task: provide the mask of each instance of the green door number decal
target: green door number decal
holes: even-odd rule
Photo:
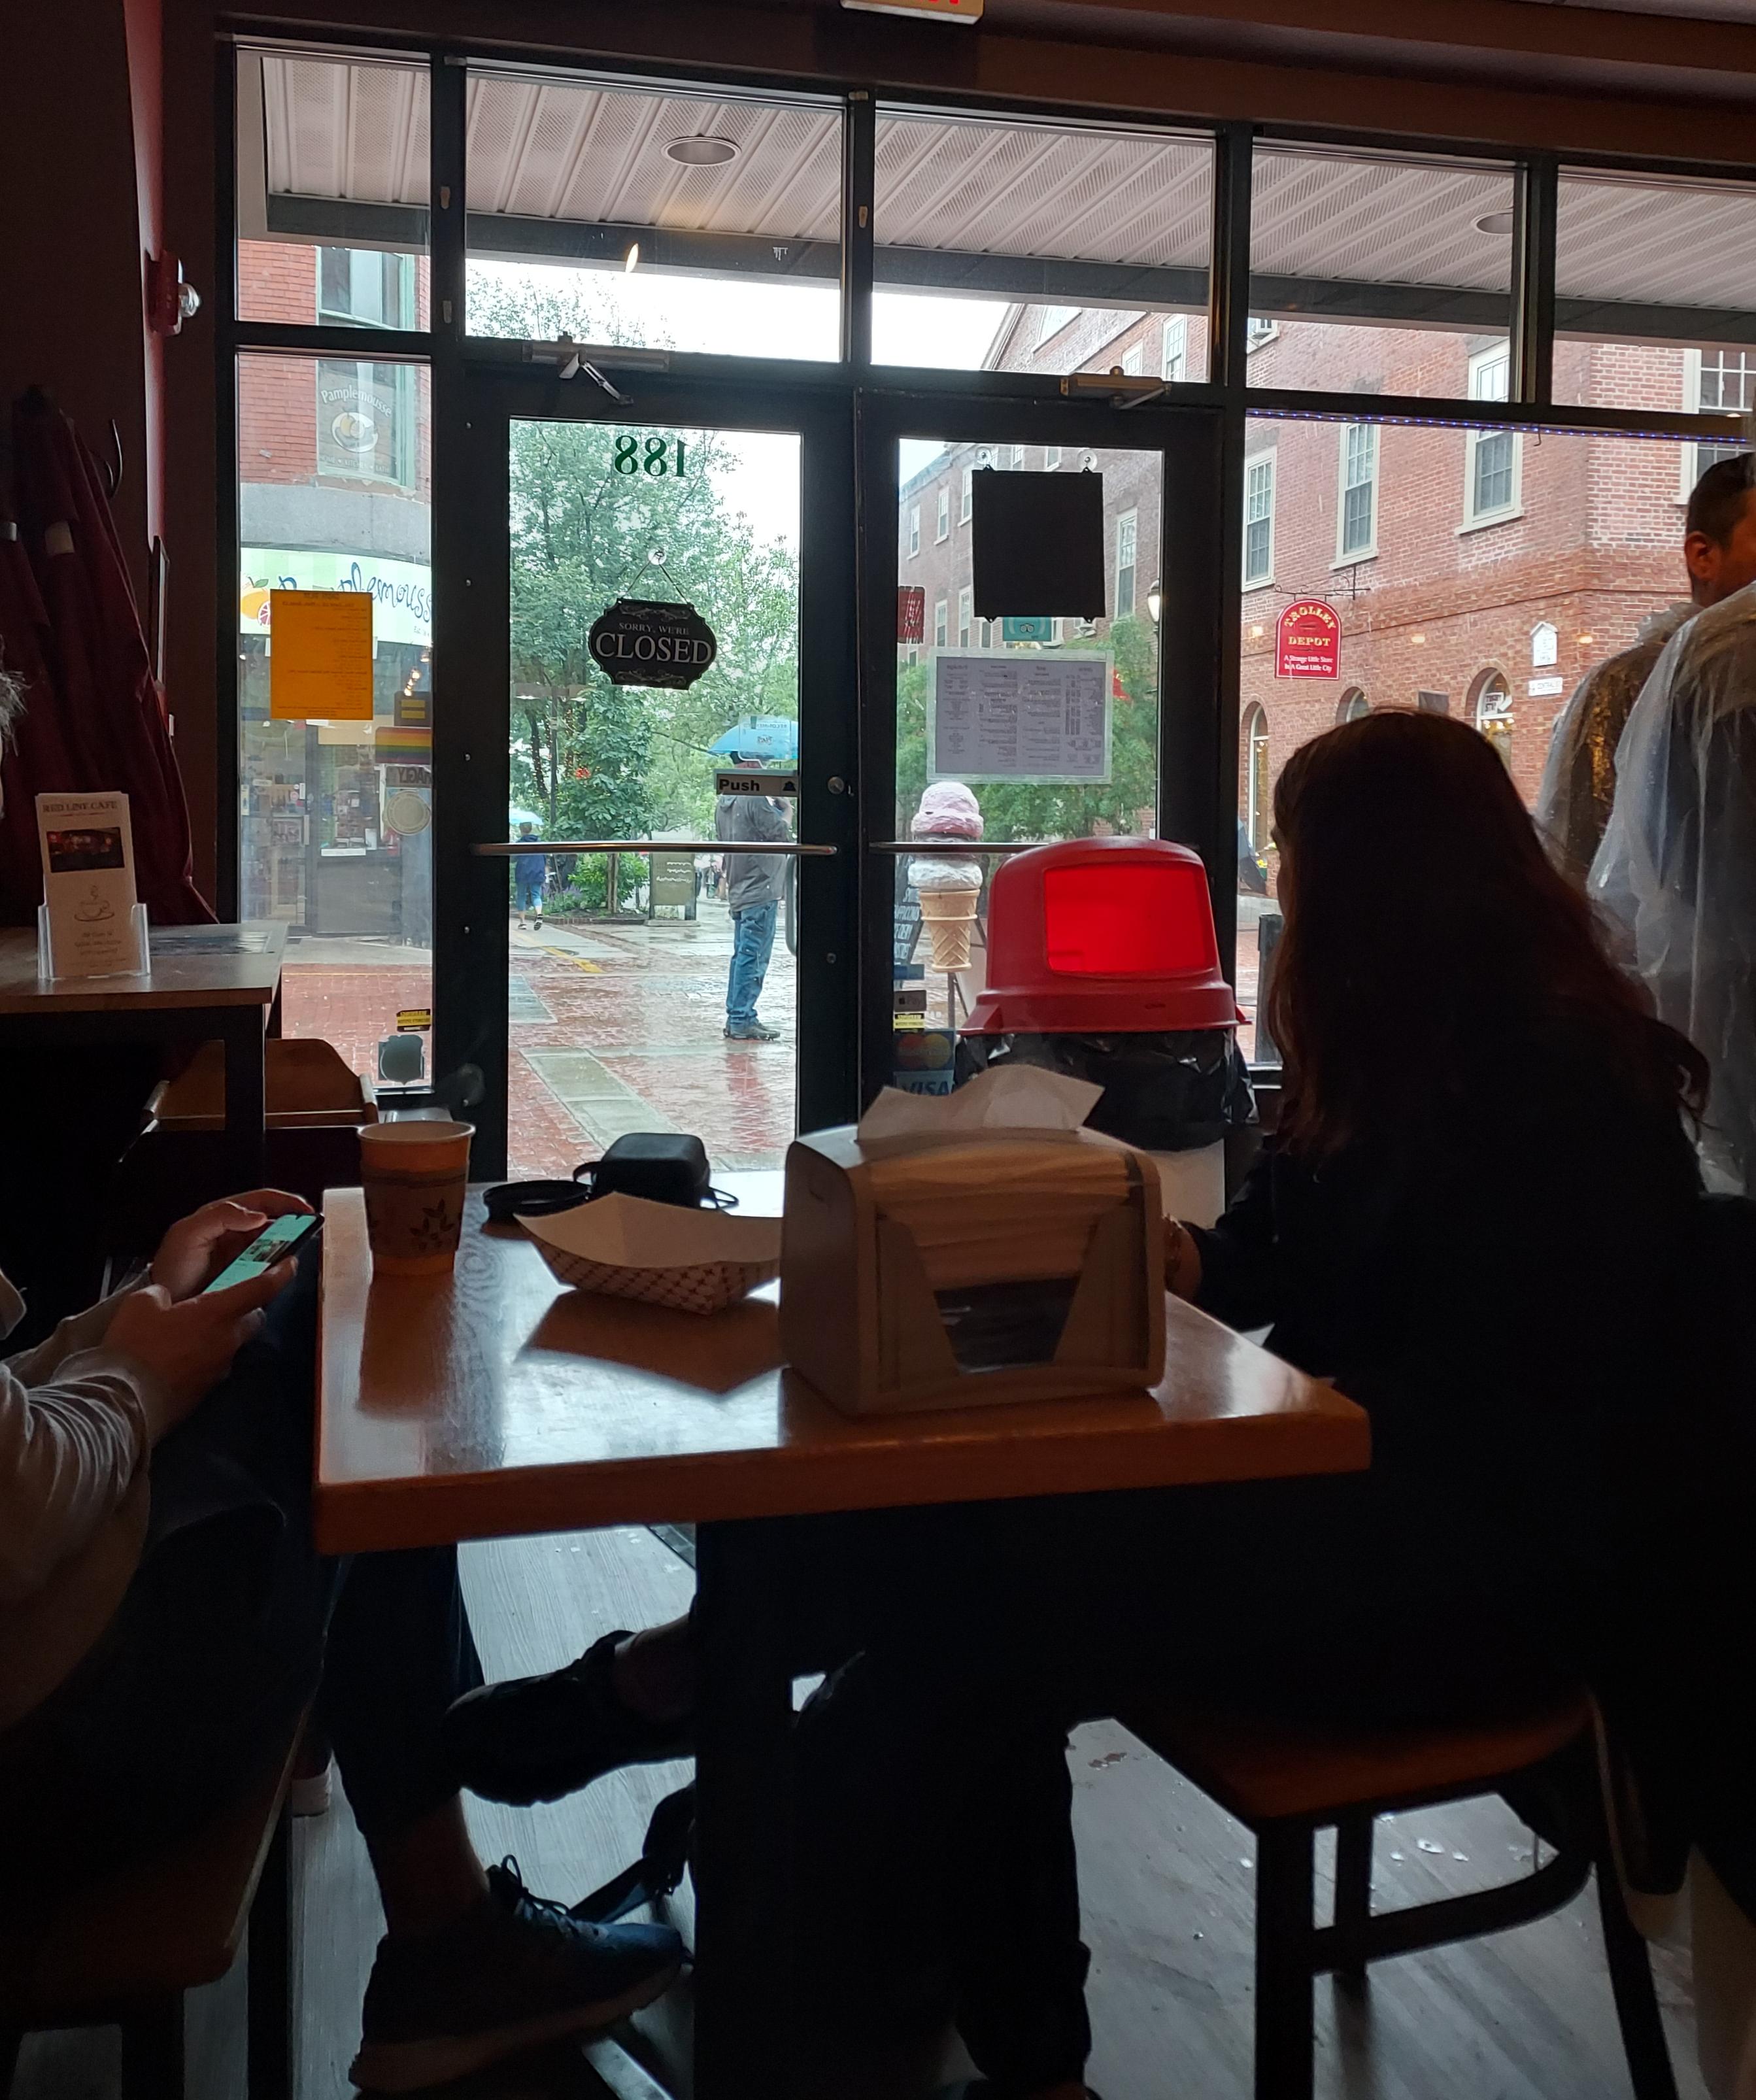
[[[633,432],[622,432],[615,439],[613,467],[618,474],[633,476],[642,473],[653,478],[686,475],[686,443],[681,436],[673,439],[658,434],[645,435]]]

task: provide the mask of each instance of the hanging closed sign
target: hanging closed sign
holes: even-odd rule
[[[711,667],[717,655],[717,642],[712,630],[690,603],[618,599],[593,624],[588,637],[590,655],[615,684],[681,690],[689,687]]]

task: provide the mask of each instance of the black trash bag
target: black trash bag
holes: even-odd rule
[[[1256,1111],[1247,1065],[1230,1029],[1108,1035],[1015,1035],[1002,1037],[961,1036],[957,1048],[956,1079],[960,1084],[982,1070],[1012,1063],[1042,1068],[1102,1086],[1105,1091],[1087,1119],[1087,1127],[1145,1149],[1168,1152],[1197,1149],[1223,1140],[1228,1131],[1255,1123]]]

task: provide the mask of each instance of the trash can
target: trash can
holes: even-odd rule
[[[961,1076],[1010,1061],[1041,1066],[1103,1087],[1088,1126],[1153,1154],[1158,1161],[1167,1215],[1210,1224],[1225,1206],[1225,1133],[1255,1120],[1247,1068],[1235,1039],[1240,1011],[1220,973],[1207,875],[1198,854],[1166,841],[1118,838],[1068,841],[1009,858],[992,877],[988,924],[989,983],[977,998],[959,1046]]]

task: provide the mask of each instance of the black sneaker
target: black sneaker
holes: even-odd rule
[[[779,1032],[759,1022],[748,1030],[736,1030],[727,1026],[722,1032],[727,1040],[770,1042],[779,1039]]]
[[[595,1926],[572,1917],[561,1904],[532,1896],[510,1859],[488,1870],[489,1893],[481,1904],[440,1934],[416,1940],[382,1939],[379,1945],[364,1999],[362,2044],[349,2073],[355,2084],[372,2092],[404,2093],[465,2076],[510,2055],[562,2038],[604,2028],[660,1996],[678,1974],[683,1954],[680,1936],[669,1927],[646,1925]]]
[[[666,1762],[694,1755],[693,1721],[653,1722],[625,1706],[615,1691],[612,1673],[615,1651],[630,1635],[620,1630],[602,1637],[573,1662],[552,1673],[480,1687],[454,1703],[443,1719],[441,1738],[455,1774],[462,1785],[483,1798],[522,1807],[553,1800],[578,1790],[603,1774],[626,1765]]]

